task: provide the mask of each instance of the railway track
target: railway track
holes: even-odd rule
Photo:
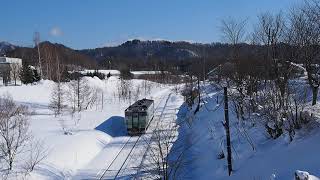
[[[171,92],[167,97],[164,105],[161,110],[160,115],[157,116],[155,115],[148,125],[147,129],[146,134],[142,134],[138,136],[130,136],[114,158],[108,165],[106,169],[101,173],[97,174],[100,180],[105,179],[118,179],[118,177],[122,175],[125,169],[127,169],[129,159],[132,159],[132,154],[137,145],[137,144],[141,144],[144,143],[141,139],[149,139],[151,142],[151,136],[150,135],[154,129],[156,129],[167,105],[169,98],[170,100]],[[159,107],[166,96],[163,96],[158,104],[156,108],[156,112],[159,108]]]

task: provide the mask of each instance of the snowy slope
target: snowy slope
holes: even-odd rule
[[[293,141],[289,142],[286,134],[275,140],[269,139],[262,124],[257,124],[251,127],[244,125],[238,125],[235,115],[231,110],[230,113],[233,162],[233,174],[229,177],[227,171],[227,162],[226,158],[218,159],[218,155],[223,151],[226,156],[225,141],[226,143],[225,131],[222,122],[224,119],[224,113],[223,104],[216,104],[216,98],[222,99],[221,90],[212,88],[208,86],[204,88],[206,93],[202,93],[204,103],[197,114],[193,115],[195,108],[189,109],[184,104],[180,109],[178,123],[180,123],[179,134],[179,139],[175,142],[177,147],[180,144],[191,145],[191,147],[186,153],[184,159],[184,165],[179,171],[179,178],[202,179],[214,179],[218,180],[229,179],[277,179],[281,180],[292,179],[296,170],[300,170],[307,171],[311,174],[320,177],[320,158],[319,154],[320,150],[319,138],[320,138],[319,124],[316,122],[311,123],[306,127],[298,131]]]

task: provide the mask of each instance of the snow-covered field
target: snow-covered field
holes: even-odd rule
[[[54,82],[43,80],[36,85],[9,86],[0,88],[0,94],[2,95],[7,93],[11,95],[14,101],[21,104],[27,105],[33,114],[30,118],[30,130],[35,139],[41,140],[44,146],[48,151],[48,155],[32,173],[27,176],[27,179],[62,179],[66,178],[85,179],[90,175],[99,173],[107,167],[108,157],[110,160],[117,151],[119,145],[127,140],[126,131],[123,118],[125,108],[136,99],[144,97],[154,99],[156,105],[162,102],[163,98],[167,96],[171,93],[171,87],[150,82],[151,86],[150,93],[145,94],[141,88],[141,93],[137,96],[132,98],[132,100],[119,100],[117,96],[117,88],[120,80],[116,76],[102,81],[97,78],[87,78],[90,86],[97,86],[103,90],[104,96],[104,106],[97,105],[85,110],[76,117],[72,117],[70,113],[65,113],[61,116],[55,117],[53,113],[48,107]],[[132,91],[144,85],[144,80],[131,80],[132,87]],[[68,128],[72,135],[65,135],[62,129],[62,122]],[[181,101],[172,101],[177,107]],[[16,162],[17,169],[20,163]],[[80,119],[79,123],[74,119]]]
[[[218,158],[222,151],[226,154],[225,146],[226,140],[225,129],[222,123],[224,120],[224,110],[223,103],[217,104],[216,97],[218,96],[221,101],[223,93],[222,90],[213,88],[209,85],[204,88],[202,95],[203,103],[198,113],[194,116],[195,105],[191,110],[185,105],[181,107],[178,116],[178,123],[180,124],[178,141],[177,139],[175,146],[179,146],[179,144],[191,145],[184,155],[184,166],[180,167],[179,174],[180,178],[197,179],[214,179],[218,180],[229,179],[241,180],[243,179],[262,180],[266,179],[289,180],[294,179],[295,171],[302,176],[304,174],[296,170],[306,171],[310,173],[309,179],[319,179],[314,176],[320,177],[320,155],[319,157],[320,147],[319,141],[320,135],[319,122],[315,121],[308,124],[301,129],[297,131],[295,136],[292,142],[290,142],[287,134],[285,134],[275,140],[271,138],[269,138],[262,124],[257,123],[255,126],[249,127],[245,125],[239,125],[236,119],[235,114],[232,110],[229,113],[230,117],[232,150],[233,171],[230,177],[228,175],[227,162],[226,158]],[[314,112],[319,112],[319,108],[315,107]]]
[[[217,158],[225,148],[225,130],[221,122],[224,120],[224,110],[222,104],[217,104],[217,96],[222,101],[222,91],[209,85],[203,86],[202,95],[203,102],[198,113],[192,114],[196,107],[188,108],[183,102],[181,95],[172,92],[173,87],[150,82],[150,92],[146,93],[142,90],[146,85],[144,80],[130,80],[131,91],[139,90],[139,95],[131,97],[131,100],[120,100],[117,94],[120,81],[116,76],[102,81],[97,78],[86,77],[89,85],[103,89],[103,105],[97,104],[82,112],[74,117],[68,112],[64,112],[62,116],[56,117],[49,108],[52,88],[55,82],[44,80],[35,85],[9,86],[0,88],[0,95],[10,94],[17,103],[28,106],[32,113],[30,117],[30,130],[34,138],[41,141],[47,152],[47,157],[27,176],[23,175],[11,176],[11,179],[82,179],[113,178],[117,172],[120,178],[130,179],[134,173],[144,170],[143,163],[149,163],[144,153],[148,147],[147,141],[151,138],[151,132],[156,121],[150,127],[149,132],[143,137],[144,141],[139,141],[128,160],[126,155],[131,151],[132,144],[136,141],[137,137],[131,138],[127,136],[123,118],[125,108],[136,99],[147,97],[154,99],[157,107],[155,119],[162,119],[162,122],[171,121],[176,117],[176,112],[179,108],[177,123],[179,124],[178,137],[174,144],[170,157],[181,155],[181,163],[175,176],[179,179],[274,179],[280,180],[293,179],[295,173],[302,177],[308,174],[302,171],[308,171],[310,179],[317,179],[320,175],[320,155],[320,146],[318,142],[320,138],[319,122],[315,121],[311,122],[296,132],[294,139],[290,142],[286,133],[275,140],[268,137],[262,124],[257,123],[255,126],[239,125],[234,112],[230,111],[233,163],[233,170],[232,175],[228,177],[226,158]],[[26,154],[22,152],[15,163],[15,169],[19,169],[23,164]],[[319,105],[308,109],[319,119]],[[67,129],[73,134],[65,136],[62,126],[62,122]],[[115,161],[113,160],[124,146],[123,154],[119,154],[119,158]],[[124,171],[118,171],[124,161]],[[179,147],[186,147],[181,154]],[[125,144],[131,144],[128,148]],[[160,116],[164,113],[164,117]]]

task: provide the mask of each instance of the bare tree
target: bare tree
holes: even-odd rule
[[[190,144],[186,146],[177,146],[173,147],[175,141],[177,137],[177,130],[178,126],[174,123],[168,123],[169,118],[165,118],[166,123],[160,123],[151,135],[151,141],[147,137],[145,140],[148,146],[147,150],[139,167],[136,176],[137,179],[165,179],[163,180],[172,179],[176,179],[181,176],[181,177],[186,175],[182,169],[191,161],[186,158],[186,154],[189,149],[194,144]],[[172,158],[170,154],[173,154]]]
[[[238,43],[242,42],[246,32],[245,29],[246,24],[246,20],[242,20],[238,21],[232,18],[228,18],[230,19],[225,19],[221,21],[221,31],[223,35],[224,39],[224,40],[233,45],[240,44]]]
[[[120,78],[120,82],[117,85],[118,96],[119,100],[130,100],[131,102],[132,90],[132,84],[130,80],[126,80],[122,78]],[[140,87],[139,89],[139,94],[140,92]]]
[[[292,9],[290,16],[290,29],[292,33],[292,39],[291,44],[297,48],[297,59],[302,60],[307,72],[308,81],[309,85],[312,90],[313,96],[312,105],[315,105],[317,101],[318,91],[320,84],[320,75],[319,60],[320,30],[320,18],[319,14],[320,8],[320,1],[316,0],[312,0],[310,1],[306,1],[303,7]]]
[[[50,107],[54,110],[55,114],[56,115],[62,114],[61,113],[63,106],[64,108],[64,103],[65,91],[63,86],[61,82],[62,72],[62,70],[60,62],[58,56],[56,56],[57,69],[56,70],[56,77],[57,81],[54,86],[53,90],[52,90]]]
[[[64,98],[65,94],[62,83],[60,82],[56,82],[52,90],[51,97],[50,108],[54,111],[55,115],[56,116],[62,113],[62,110],[64,106]]]
[[[39,32],[35,32],[34,35],[34,43],[37,48],[38,52],[38,60],[39,72],[41,78],[42,76],[42,70],[41,61],[40,46],[40,34]]]
[[[77,111],[79,112],[87,108],[94,103],[94,101],[95,97],[93,96],[92,89],[89,85],[87,80],[79,76],[76,80],[70,81],[68,84],[68,100],[71,105],[74,112]]]
[[[1,70],[1,74],[3,78],[3,83],[6,87],[8,84],[11,80],[11,75],[10,77],[11,71],[11,66],[7,66],[5,67]]]
[[[14,82],[15,87],[17,84],[17,80],[19,77],[20,72],[21,68],[21,67],[20,65],[16,63],[12,63],[11,66],[11,71]]]
[[[46,148],[43,146],[44,142],[38,140],[30,142],[30,145],[28,151],[28,155],[25,164],[23,165],[23,169],[27,172],[26,173],[32,172],[35,168],[36,167],[48,156],[48,152]]]
[[[238,119],[240,119],[244,120],[244,108],[245,88],[247,77],[242,68],[242,62],[239,56],[239,44],[243,42],[244,42],[246,33],[246,20],[237,21],[234,19],[229,18],[228,20],[222,20],[221,23],[221,32],[227,43],[230,43],[232,46],[231,62],[235,65],[231,66],[233,67],[233,72],[232,74],[231,72],[229,77],[233,86],[234,86],[237,91],[238,92],[234,93],[232,99],[234,104]]]
[[[29,138],[29,134],[28,129],[29,125],[27,116],[28,114],[27,108],[24,106],[20,106],[14,103],[14,102],[10,96],[7,95],[0,98],[0,150],[1,156],[5,161],[8,167],[8,170],[12,170],[15,160],[16,155],[20,153],[26,142]]]
[[[236,58],[239,52],[238,53],[238,49],[237,45],[242,42],[243,42],[246,34],[246,26],[247,22],[246,20],[242,20],[238,21],[234,19],[230,18],[229,19],[225,19],[221,21],[221,25],[220,29],[222,33],[224,41],[225,41],[230,44],[233,45],[233,50],[231,58]]]

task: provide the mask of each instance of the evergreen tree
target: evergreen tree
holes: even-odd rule
[[[39,81],[41,78],[39,74],[36,69],[35,69],[28,65],[24,64],[20,73],[20,78],[22,83],[25,84],[31,84],[31,83]]]

